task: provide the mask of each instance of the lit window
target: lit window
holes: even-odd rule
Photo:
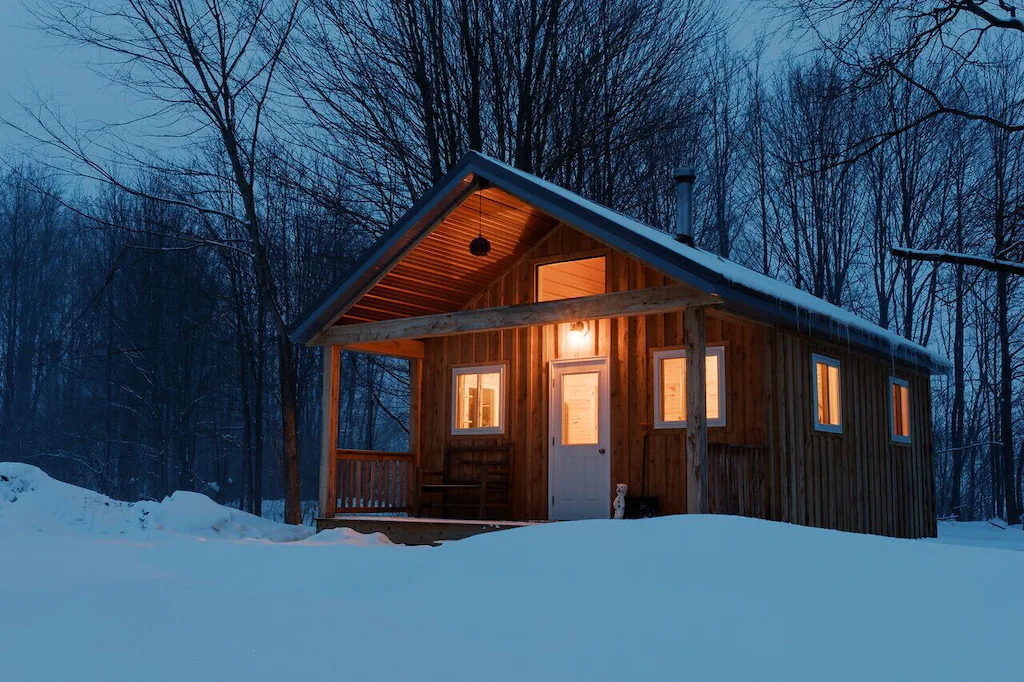
[[[893,442],[910,443],[911,439],[910,430],[909,397],[909,382],[890,376],[891,421]]]
[[[602,294],[606,292],[605,275],[605,256],[587,258],[537,265],[537,302],[543,302]]]
[[[585,258],[542,264],[536,267],[537,302],[543,302],[575,298],[606,293],[606,256]],[[558,324],[556,358],[573,358],[593,356],[597,351],[597,321],[580,320]]]
[[[840,379],[840,363],[837,359],[815,354],[811,356],[814,372],[815,424],[815,430],[837,433],[842,433],[841,414]]]
[[[500,434],[504,432],[504,387],[505,369],[504,365],[453,368],[452,388],[453,392],[452,409],[452,434]]]
[[[680,349],[658,351],[654,353],[654,369],[655,389],[654,394],[655,428],[680,428],[686,426],[686,351]],[[705,379],[706,422],[709,427],[721,427],[726,425],[724,378],[724,346],[707,347],[705,360],[706,364]]]
[[[561,397],[562,401],[562,422],[561,437],[562,445],[597,445],[599,441],[600,376],[598,372],[562,373]]]

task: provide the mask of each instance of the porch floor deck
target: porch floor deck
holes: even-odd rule
[[[363,515],[353,514],[317,519],[317,531],[336,528],[349,528],[363,534],[379,532],[387,536],[393,543],[409,545],[437,545],[443,542],[458,540],[484,533],[534,525],[548,522],[544,521],[518,521],[428,518],[379,515]]]

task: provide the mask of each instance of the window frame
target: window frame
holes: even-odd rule
[[[673,421],[662,420],[662,360],[680,358],[685,361],[686,355],[686,349],[681,347],[653,350],[652,361],[654,365],[653,378],[653,422],[655,430],[670,429],[687,429],[687,420]],[[707,419],[706,424],[708,428],[723,428],[727,426],[726,397],[725,344],[706,345],[705,356],[713,355],[718,357],[719,375],[719,417],[713,420]]]
[[[507,398],[507,363],[493,363],[489,364],[472,364],[451,366],[451,393],[449,402],[450,412],[450,436],[504,435],[506,432]],[[478,375],[499,373],[499,396],[498,425],[491,427],[457,428],[458,405],[458,378],[464,375],[473,374]]]
[[[844,392],[842,388],[842,372],[841,361],[837,358],[817,353],[812,353],[811,360],[812,400],[812,411],[815,431],[836,434],[843,434],[843,416],[844,412],[842,403]],[[820,363],[837,368],[839,385],[838,424],[834,425],[821,423],[819,419],[818,406],[818,393],[817,366]]]
[[[912,442],[912,421],[910,418],[910,384],[908,380],[898,378],[894,376],[889,376],[889,398],[890,408],[889,412],[890,420],[890,434],[892,442],[897,444],[910,445]],[[898,435],[896,431],[896,423],[895,402],[893,392],[893,386],[900,386],[907,392],[907,435]]]
[[[563,254],[532,260],[533,271],[533,302],[541,302],[541,293],[542,283],[541,268],[548,266],[593,259],[602,259],[604,263],[604,281],[602,294],[609,293],[608,254],[608,249],[597,249],[599,250],[570,254]],[[573,300],[573,298],[563,298],[559,299],[549,299],[549,301],[560,300]]]

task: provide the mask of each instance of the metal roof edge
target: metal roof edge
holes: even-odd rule
[[[742,308],[744,313],[756,319],[783,323],[798,330],[813,331],[824,341],[831,343],[848,343],[863,351],[871,351],[897,358],[916,369],[939,375],[949,370],[948,360],[943,363],[936,362],[932,355],[916,352],[906,346],[895,346],[886,339],[854,326],[843,324],[846,334],[838,335],[819,319],[820,313],[804,311],[795,304],[754,289],[749,289],[637,232],[602,214],[530,180],[524,173],[510,170],[502,164],[487,157],[482,157],[481,174],[498,186],[559,219],[614,247],[629,253],[655,268],[705,292],[723,296],[726,308]],[[587,214],[581,221],[581,213]],[[519,191],[510,191],[510,186]]]
[[[437,221],[421,222],[444,206],[461,201],[459,186],[471,176],[482,178],[557,219],[641,260],[655,268],[705,292],[722,296],[726,306],[755,319],[783,324],[813,334],[827,342],[855,346],[860,350],[883,354],[896,359],[920,371],[936,374],[948,372],[950,364],[932,353],[915,351],[908,343],[899,345],[868,330],[834,320],[830,326],[824,313],[804,310],[794,303],[742,285],[606,215],[583,204],[563,192],[554,191],[542,180],[475,151],[469,151],[442,179],[423,195],[403,217],[363,254],[359,264],[348,277],[342,278],[288,329],[294,343],[306,343],[332,324],[355,299],[359,285],[371,275],[385,271],[400,258],[413,240],[404,240],[418,224],[421,234]],[[837,335],[835,325],[842,325],[845,333]],[[339,304],[347,291],[352,300]]]
[[[287,329],[288,336],[295,344],[305,344],[331,325],[340,313],[336,308],[339,301],[347,291],[358,285],[379,263],[382,256],[391,251],[402,251],[402,238],[408,235],[434,209],[458,199],[464,188],[460,187],[472,173],[473,157],[467,154],[439,181],[423,194],[399,220],[362,253],[356,266],[346,275],[339,278],[327,288],[324,294],[306,308]],[[394,261],[396,254],[391,254],[390,262]]]

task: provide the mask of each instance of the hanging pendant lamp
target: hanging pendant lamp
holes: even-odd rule
[[[472,255],[478,257],[486,256],[491,251],[491,244],[482,234],[482,199],[478,191],[478,236],[471,241],[469,245],[469,250]]]

